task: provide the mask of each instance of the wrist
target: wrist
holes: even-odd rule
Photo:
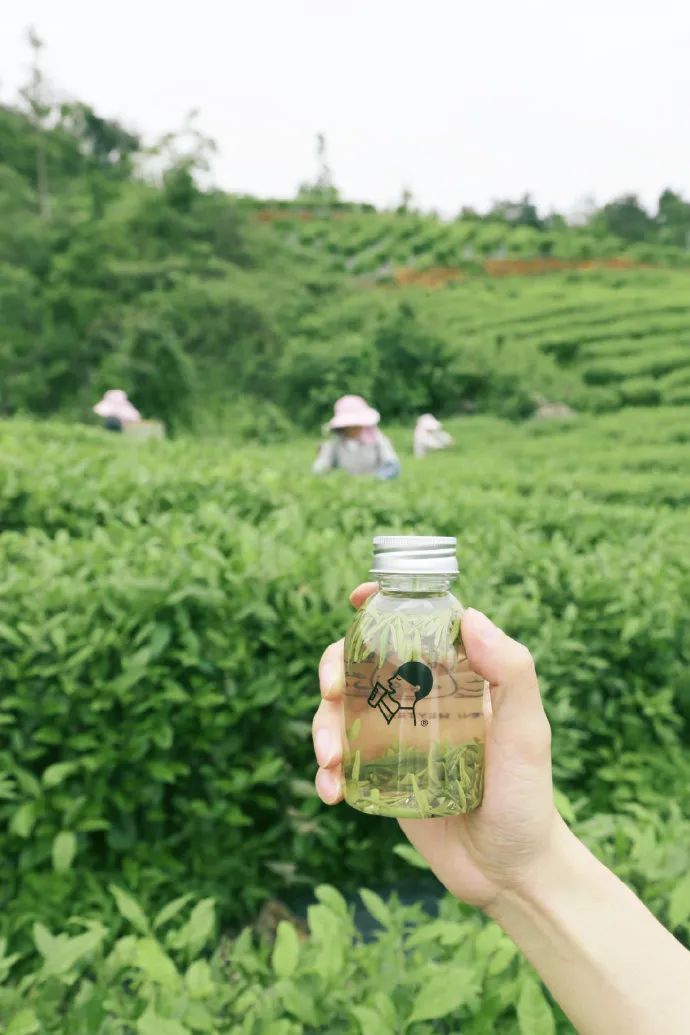
[[[546,848],[517,882],[496,896],[487,912],[516,944],[541,977],[577,1031],[597,1035],[674,1035],[687,1032],[687,987],[690,976],[690,959],[687,952],[661,925],[623,882],[596,859],[558,816]]]
[[[572,890],[577,871],[586,863],[585,857],[592,859],[588,851],[572,832],[559,814],[554,811],[554,816],[541,850],[507,887],[501,889],[484,911],[505,930],[512,926],[512,921],[524,915],[551,909],[560,897]]]

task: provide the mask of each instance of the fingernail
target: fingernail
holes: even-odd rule
[[[317,773],[316,782],[317,793],[324,803],[331,804],[338,800],[340,787],[337,777],[329,771],[324,769],[319,769]]]
[[[486,646],[494,646],[501,634],[501,630],[482,612],[473,608],[468,608],[466,614],[470,619],[477,634]]]
[[[314,740],[316,757],[320,766],[327,766],[331,760],[333,753],[333,739],[329,730],[322,728],[317,731]]]

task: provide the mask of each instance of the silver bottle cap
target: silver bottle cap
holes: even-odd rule
[[[455,537],[427,536],[375,536],[373,540],[373,560],[371,573],[375,575],[418,575],[433,574],[453,576],[458,574]]]

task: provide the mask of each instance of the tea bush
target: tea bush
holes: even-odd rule
[[[311,1035],[324,1031],[349,1035],[395,1035],[404,1030],[416,1035],[457,1031],[477,1035],[496,1030],[509,1035],[572,1035],[572,1028],[537,980],[530,966],[497,926],[446,895],[431,916],[418,905],[403,905],[395,894],[386,900],[366,888],[350,903],[331,885],[317,886],[305,928],[281,919],[271,940],[246,927],[235,939],[217,938],[213,899],[191,903],[189,894],[177,897],[151,916],[121,887],[110,885],[111,909],[107,919],[72,918],[57,935],[38,921],[32,927],[33,954],[29,964],[0,941],[0,1017],[7,1035],[136,1032],[140,1035],[189,1035],[196,1030],[226,1035]],[[688,880],[690,825],[672,804],[659,812],[631,806],[621,816],[600,815],[579,825],[579,834],[644,896],[665,923],[682,935],[690,933],[690,884]],[[373,931],[366,941],[361,934],[365,912]],[[670,844],[666,832],[672,823],[678,839]],[[408,847],[400,852],[416,865],[415,853]]]
[[[44,924],[34,924],[33,935],[38,957],[33,970],[0,989],[0,1013],[7,1035],[63,1033],[78,1035],[123,1031],[147,1035],[188,1035],[198,1031],[232,1035],[301,1035],[322,1032],[346,1035],[395,1035],[404,1030],[414,1035],[455,1030],[481,1035],[499,1023],[501,1032],[529,1035],[556,1030],[553,1010],[530,968],[501,931],[446,898],[434,919],[425,915],[419,906],[405,907],[363,889],[360,898],[378,928],[370,942],[364,942],[353,922],[352,909],[333,886],[323,885],[316,889],[316,902],[308,908],[308,938],[284,920],[279,924],[273,946],[257,941],[248,928],[232,943],[224,940],[213,950],[214,919],[213,900],[202,900],[190,911],[187,896],[170,903],[150,918],[133,898],[115,885],[111,891],[125,922],[74,921],[74,932],[55,935]],[[13,978],[18,961],[0,944],[0,972]]]
[[[89,989],[145,987],[145,979],[96,962],[120,931],[108,881],[127,887],[152,914],[180,892],[215,901],[222,927],[243,922],[271,895],[296,902],[322,881],[350,890],[365,884],[409,886],[412,872],[393,850],[399,840],[398,825],[341,808],[327,811],[314,799],[309,723],[316,700],[316,668],[321,651],[349,622],[348,591],[367,571],[372,533],[389,531],[458,534],[462,598],[486,610],[534,650],[554,734],[554,768],[562,804],[571,820],[664,917],[684,924],[686,856],[679,837],[690,813],[690,765],[684,749],[690,723],[690,650],[687,465],[690,442],[686,410],[660,408],[516,427],[488,417],[451,422],[458,445],[446,454],[413,461],[406,432],[392,429],[403,459],[403,476],[389,484],[309,475],[315,444],[298,440],[266,447],[199,441],[139,443],[93,430],[17,421],[0,424],[0,564],[0,657],[4,688],[0,709],[0,920],[10,955],[17,951],[14,1010],[26,1009],[17,989],[29,988],[34,924],[95,947],[85,970],[67,968],[73,982],[36,983],[37,1011],[89,1009]],[[255,1018],[197,1030],[280,1032],[320,1030],[277,995],[256,1001]],[[146,1011],[195,1030],[177,999],[155,991],[119,1008],[146,1033]],[[511,1032],[526,976],[517,974],[507,994],[484,989],[481,967],[472,978]],[[409,1016],[419,986],[392,993],[397,1019]],[[315,989],[315,1015],[330,1031],[329,992]],[[258,988],[275,978],[261,953],[251,957]],[[380,964],[353,946],[354,974]],[[462,1019],[484,1016],[469,992]],[[226,990],[220,989],[209,1010],[226,1011]],[[183,997],[189,956],[176,965]],[[342,1031],[357,1031],[357,1015],[345,1014]],[[65,924],[69,915],[85,917],[80,929]],[[318,983],[307,961],[303,985]],[[373,988],[367,1009],[381,1007]],[[420,1033],[435,1022],[419,1018]]]

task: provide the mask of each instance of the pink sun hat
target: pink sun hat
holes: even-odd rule
[[[419,417],[416,426],[416,430],[422,432],[439,430],[441,427],[441,423],[431,414],[427,413]]]
[[[93,411],[99,416],[106,418],[113,417],[126,422],[137,422],[141,420],[141,415],[129,400],[126,393],[120,389],[107,390],[102,399],[93,407]]]
[[[374,427],[380,422],[380,414],[366,403],[365,399],[357,395],[345,395],[338,399],[334,406],[334,415],[327,426],[333,430],[349,427]]]

